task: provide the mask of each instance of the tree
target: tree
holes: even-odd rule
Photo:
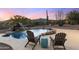
[[[11,25],[13,25],[19,22],[23,24],[23,25],[27,25],[31,24],[31,20],[23,16],[17,15],[14,16],[9,19]]]
[[[66,18],[70,24],[79,24],[79,12],[75,10],[73,11],[72,11],[68,13]]]

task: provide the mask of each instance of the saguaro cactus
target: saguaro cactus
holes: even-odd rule
[[[46,13],[47,25],[49,24],[48,21],[49,20],[48,11],[46,9]]]

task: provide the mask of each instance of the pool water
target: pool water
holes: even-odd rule
[[[33,29],[29,31],[32,31],[34,33],[34,35],[36,37],[42,34],[42,33],[45,33],[49,31],[48,29]],[[22,32],[22,35],[19,33],[18,34],[16,33],[17,35],[14,34],[15,35],[11,34],[11,36],[18,39],[24,39],[24,38],[27,38],[27,33],[26,33],[27,31]],[[19,35],[20,37],[18,37]],[[23,34],[23,33],[25,33]],[[13,35],[13,36],[12,35]]]
[[[45,33],[49,31],[48,29],[31,29],[33,30],[29,30],[33,32],[35,37],[41,35],[39,34]]]

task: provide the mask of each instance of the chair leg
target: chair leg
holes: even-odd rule
[[[40,45],[40,41],[39,39],[39,43]]]
[[[25,46],[26,47],[29,43],[29,41],[28,41]]]
[[[53,44],[53,46],[54,51],[55,49]]]
[[[50,37],[51,38],[51,42],[53,47],[53,49],[55,49],[54,46],[54,40]]]
[[[54,48],[54,40],[50,37],[53,48]]]
[[[51,39],[51,43],[54,50],[54,43]]]
[[[36,47],[37,43],[36,42],[32,49],[33,51],[35,47]]]
[[[63,46],[64,48],[64,50],[66,50],[65,46]]]

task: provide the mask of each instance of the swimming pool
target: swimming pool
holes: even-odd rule
[[[49,31],[48,29],[32,29],[28,31],[32,31],[34,33],[34,35],[36,37],[42,34],[42,33],[45,33]],[[26,32],[27,32],[27,30],[23,32],[21,34],[19,33],[18,34],[16,33],[14,34],[14,36],[12,36],[13,34],[11,34],[12,37],[17,36],[19,34],[19,36],[21,36],[20,38],[17,38],[17,39],[24,39],[24,38],[27,38],[27,33]],[[25,33],[23,34],[23,33]],[[17,35],[16,34],[17,34]],[[22,34],[22,35],[21,35]]]
[[[45,33],[49,31],[48,29],[33,29],[29,31],[32,31],[34,33],[35,37],[41,35],[39,34]]]

